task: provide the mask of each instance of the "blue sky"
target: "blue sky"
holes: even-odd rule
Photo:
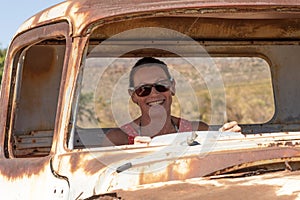
[[[42,10],[58,3],[62,2],[64,0],[6,0],[1,3],[0,20],[0,48],[7,48],[12,38],[16,32],[19,26],[26,20],[35,14]]]

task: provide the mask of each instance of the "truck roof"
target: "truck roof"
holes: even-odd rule
[[[104,19],[109,19],[109,22],[122,20],[130,18],[140,18],[152,16],[156,17],[163,16],[189,16],[191,13],[194,17],[198,12],[201,17],[235,18],[237,17],[246,19],[273,18],[284,18],[289,17],[292,12],[295,18],[295,12],[300,14],[300,9],[296,7],[300,5],[300,1],[296,0],[272,0],[268,1],[246,0],[196,0],[162,0],[121,0],[123,1],[115,0],[110,1],[98,0],[73,0],[71,1],[65,1],[61,3],[44,10],[30,18],[21,25],[16,34],[17,35],[30,29],[47,24],[65,20],[69,22],[72,31],[71,34],[75,37],[89,32],[91,30],[86,26],[95,21],[103,19],[102,24],[106,22]],[[242,15],[237,15],[238,12]]]

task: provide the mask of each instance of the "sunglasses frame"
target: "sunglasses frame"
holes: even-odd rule
[[[134,92],[138,97],[145,97],[151,94],[152,90],[153,86],[154,87],[156,91],[161,93],[164,92],[169,91],[172,86],[173,80],[172,78],[168,79],[161,80],[155,83],[151,84],[145,84],[135,87],[130,87],[129,90],[132,94],[133,96]],[[143,95],[139,95],[136,91],[141,88],[146,86],[150,87],[150,91],[149,93],[147,92],[149,94]],[[159,91],[156,87],[158,86],[162,86],[166,88],[166,90],[164,91]],[[162,82],[168,82],[167,84],[163,84]]]

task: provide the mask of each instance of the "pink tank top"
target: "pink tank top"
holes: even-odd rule
[[[129,123],[122,126],[121,125],[121,129],[128,135],[128,144],[134,144],[134,138],[139,135],[137,131],[132,127],[131,123]],[[185,132],[192,131],[192,123],[189,121],[184,119],[180,119],[179,125],[179,129],[178,132]]]

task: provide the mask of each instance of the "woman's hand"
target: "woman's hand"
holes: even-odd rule
[[[151,141],[151,137],[145,136],[136,136],[134,139],[134,144],[145,144],[149,145]]]
[[[218,130],[221,132],[241,132],[241,128],[236,121],[232,121],[227,123],[226,123]]]

